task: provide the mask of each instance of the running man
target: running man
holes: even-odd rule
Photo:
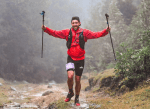
[[[84,29],[80,27],[81,23],[79,17],[75,16],[76,17],[72,17],[71,22],[72,27],[71,29],[57,30],[53,30],[49,28],[44,25],[43,24],[41,28],[42,28],[44,32],[48,33],[48,34],[58,38],[65,39],[67,42],[68,51],[67,52],[68,55],[67,60],[66,69],[68,76],[67,84],[68,84],[69,91],[67,96],[65,100],[65,102],[69,102],[74,95],[73,86],[73,82],[74,72],[75,74],[75,84],[76,82],[75,89],[75,104],[76,106],[80,106],[79,100],[79,96],[81,87],[81,83],[80,82],[82,74],[84,67],[85,52],[84,47],[85,41],[86,43],[88,39],[93,39],[105,36],[106,35],[107,35],[111,28],[108,28],[108,27],[102,31],[94,32],[87,29]]]

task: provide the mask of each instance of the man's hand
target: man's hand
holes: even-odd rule
[[[111,27],[108,28],[108,26],[106,30],[108,33],[111,29]]]
[[[46,26],[45,25],[41,25],[43,26],[41,27],[44,32],[46,30]]]

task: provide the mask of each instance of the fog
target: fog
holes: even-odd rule
[[[66,74],[65,67],[67,55],[66,42],[65,40],[57,39],[45,33],[44,34],[44,52],[43,58],[41,58],[42,38],[42,32],[41,28],[42,24],[42,15],[39,14],[44,10],[45,12],[45,25],[50,28],[58,30],[72,27],[71,26],[70,21],[71,21],[71,17],[76,15],[80,16],[79,10],[82,11],[77,5],[73,4],[68,0],[60,1],[62,0],[48,0],[44,3],[43,0],[3,0],[0,4],[1,11],[0,18],[0,42],[1,40],[0,47],[0,53],[1,51],[0,60],[0,77],[10,80],[16,80],[20,81],[25,80],[29,82],[34,82],[34,83],[47,81],[54,80],[58,82],[61,82],[66,79]]]
[[[79,16],[81,21],[82,26],[81,27],[90,29],[94,31],[101,30],[107,26],[104,15],[97,15],[99,16],[103,16],[103,19],[98,19],[96,12],[100,12],[100,10],[104,10],[107,6],[105,0],[95,0],[93,3],[93,0],[84,0],[81,2],[78,0],[45,0],[47,1],[39,0],[1,0],[0,5],[1,14],[0,15],[0,55],[0,77],[11,81],[15,80],[20,81],[26,80],[26,81],[35,83],[46,82],[53,80],[57,82],[65,82],[67,78],[67,73],[65,69],[65,65],[67,60],[67,52],[66,41],[63,39],[54,38],[46,33],[44,33],[44,45],[43,58],[41,58],[42,38],[42,32],[41,28],[42,24],[42,15],[39,14],[44,10],[45,12],[45,21],[44,23],[46,26],[55,30],[59,30],[69,28],[71,28],[71,16]],[[86,49],[88,54],[87,56],[91,56],[94,51],[88,48],[94,43],[90,43],[86,45]],[[105,22],[105,25],[101,24],[95,23],[95,21],[100,21]],[[134,5],[139,5],[139,0],[134,0]],[[103,13],[107,13],[111,9],[107,9],[106,11],[107,12],[103,11]],[[109,48],[108,51],[103,53],[104,56],[109,51]],[[129,19],[127,23],[130,24],[131,19]],[[103,57],[101,53],[100,57],[96,58],[97,59]],[[110,62],[111,59],[108,58],[107,62]],[[99,52],[104,48],[99,48]],[[101,4],[99,8],[97,3]],[[88,71],[86,67],[84,72]],[[105,45],[108,45],[106,40]],[[96,11],[93,9],[100,9]],[[89,60],[87,64],[90,64]],[[126,18],[127,16],[123,17]]]

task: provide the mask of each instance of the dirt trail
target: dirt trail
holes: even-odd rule
[[[62,83],[64,84],[58,84],[51,86],[53,87],[49,89],[48,90],[46,85],[44,86],[41,87],[46,91],[47,91],[49,90],[54,92],[46,96],[42,96],[36,97],[37,98],[31,100],[31,102],[41,106],[42,108],[46,108],[48,105],[49,104],[58,100],[61,98],[64,98],[65,99],[67,95],[68,91],[68,87],[66,83]],[[87,83],[87,80],[83,80],[81,81],[82,83],[83,85],[84,83],[83,88],[80,93],[80,101],[81,105],[80,107],[76,107],[74,104],[74,103],[71,104],[71,108],[69,109],[87,109],[87,107],[89,107],[86,100],[86,93],[88,93],[84,91],[84,88]],[[75,97],[75,96],[72,98],[73,103],[74,101]]]
[[[13,88],[17,90],[15,91],[13,90],[9,91],[9,100],[12,102],[5,104],[3,109],[18,109],[22,108],[35,109],[48,109],[48,106],[49,104],[58,100],[61,98],[65,98],[68,92],[68,87],[66,83],[60,84],[53,84],[51,88],[48,88],[48,85],[44,84],[39,85],[35,84],[33,84],[27,83],[29,84],[17,85],[12,85]],[[73,103],[71,104],[71,108],[69,109],[87,109],[89,107],[87,103],[86,102],[86,93],[88,93],[84,91],[84,89],[88,84],[88,80],[83,80],[81,81],[82,89],[80,95],[80,100],[81,106],[79,107],[74,106],[74,103]],[[51,91],[51,93],[45,96],[42,96],[43,93],[47,91]],[[73,101],[74,102],[74,96],[72,99]]]

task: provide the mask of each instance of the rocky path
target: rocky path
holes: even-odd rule
[[[9,103],[5,104],[4,105],[3,109],[52,109],[48,107],[49,104],[58,100],[61,98],[65,98],[68,92],[67,85],[66,83],[62,84],[55,84],[55,83],[50,85],[48,89],[48,85],[43,84],[39,85],[35,84],[31,84],[27,83],[29,84],[17,85],[15,85],[11,87],[11,90],[9,92]],[[81,89],[80,97],[80,101],[81,105],[80,107],[76,107],[73,102],[71,105],[71,108],[69,109],[88,109],[89,107],[89,106],[86,100],[86,92],[82,90]],[[85,80],[83,84],[85,84],[86,81]],[[74,100],[74,97],[71,99]]]

